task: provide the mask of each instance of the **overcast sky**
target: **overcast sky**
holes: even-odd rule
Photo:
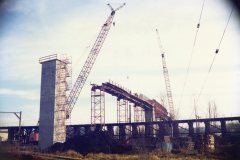
[[[154,1],[144,0],[140,1],[134,0],[124,1],[72,0],[40,0],[36,1],[26,0],[8,0],[1,3],[0,10],[1,21],[0,26],[0,111],[23,111],[23,125],[36,125],[39,117],[41,65],[38,58],[52,54],[66,54],[72,57],[73,77],[74,83],[86,58],[103,24],[111,12],[106,4],[110,2],[114,8],[126,1],[126,6],[117,12],[114,20],[116,25],[112,27],[96,61],[85,85],[72,112],[72,123],[90,123],[91,104],[90,97],[90,82],[100,84],[105,81],[112,80],[129,89],[133,92],[142,93],[148,97],[160,101],[160,95],[166,95],[166,91],[162,69],[162,64],[155,29],[158,28],[165,52],[173,95],[175,109],[178,113],[179,118],[193,118],[193,112],[194,100],[198,95],[207,73],[231,11],[232,6],[223,0],[206,0],[202,16],[201,23],[189,73],[181,104],[180,99],[189,61],[195,33],[202,5],[203,0],[182,0]],[[239,60],[240,40],[240,23],[235,9],[232,15],[218,54],[201,95],[197,103],[198,113],[201,117],[206,117],[209,100],[216,103],[219,116],[239,116],[240,92],[240,64]],[[116,122],[116,98],[106,94],[106,122]],[[6,115],[0,114],[1,125],[10,125],[17,124],[17,119],[12,115]]]

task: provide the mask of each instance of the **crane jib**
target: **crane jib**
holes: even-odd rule
[[[125,3],[122,5],[115,10],[110,6],[112,5],[108,4],[111,10],[111,14],[110,15],[107,19],[102,27],[98,36],[91,50],[90,51],[89,55],[86,60],[81,71],[80,72],[74,85],[68,97],[67,98],[65,106],[66,114],[66,116],[67,120],[70,116],[72,110],[78,98],[90,72],[97,57],[107,36],[112,24],[114,16],[116,11],[123,7],[125,4]]]

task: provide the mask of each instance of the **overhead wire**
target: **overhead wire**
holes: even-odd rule
[[[204,89],[206,84],[209,77],[209,75],[212,69],[214,62],[216,58],[216,55],[219,53],[221,44],[222,44],[223,39],[227,29],[229,23],[234,9],[234,7],[233,5],[230,13],[230,14],[228,18],[227,23],[224,29],[223,33],[219,42],[216,51],[215,49],[215,53],[209,68],[206,76],[204,80],[199,93],[197,99],[197,103],[199,99],[202,94],[203,90]]]
[[[179,104],[178,111],[181,106],[183,96],[186,85],[188,78],[191,65],[194,52],[195,47],[197,40],[198,35],[200,27],[200,25],[202,17],[204,7],[205,3],[205,0],[203,0],[203,1],[200,14],[198,21],[197,28],[195,34],[193,43],[192,48],[190,54],[190,58],[187,66],[187,70],[184,81],[182,90],[180,96]]]

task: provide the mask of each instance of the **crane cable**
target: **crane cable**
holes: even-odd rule
[[[199,99],[206,84],[210,73],[212,69],[214,62],[216,58],[216,56],[219,52],[221,44],[223,40],[224,36],[226,32],[226,30],[228,26],[230,20],[234,9],[234,6],[233,6],[230,13],[228,20],[222,35],[219,43],[216,50],[215,49],[215,54],[213,58],[209,68],[206,76],[203,83],[197,98],[197,103]]]
[[[195,34],[193,43],[192,48],[190,53],[190,57],[189,62],[187,67],[187,71],[185,77],[183,86],[180,97],[179,105],[178,109],[178,111],[181,106],[183,96],[187,80],[188,80],[189,73],[192,60],[192,59],[194,52],[195,47],[197,40],[198,33],[200,28],[200,24],[201,20],[204,7],[205,3],[205,0],[203,0],[203,1],[200,14],[198,21],[197,28]]]

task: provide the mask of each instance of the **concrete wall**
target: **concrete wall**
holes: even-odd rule
[[[42,66],[41,85],[40,104],[40,114],[39,133],[39,147],[43,149],[48,147],[52,145],[53,144],[54,130],[54,118],[55,98],[55,91],[56,71],[56,60],[52,60],[50,61],[42,62]]]

